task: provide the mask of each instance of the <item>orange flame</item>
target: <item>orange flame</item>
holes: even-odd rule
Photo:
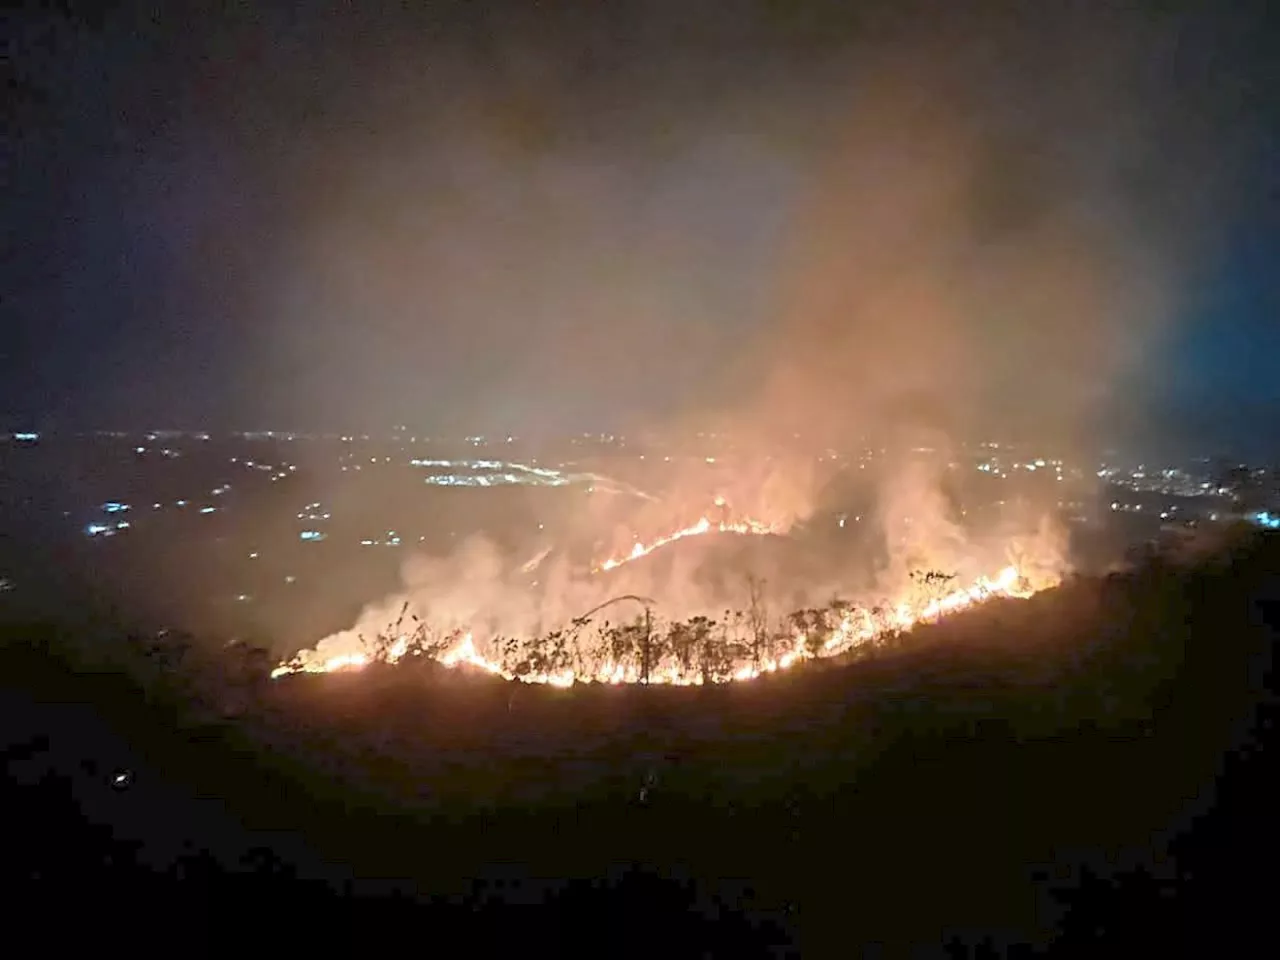
[[[762,522],[750,519],[734,522],[722,521],[717,523],[704,516],[694,524],[647,543],[637,542],[627,554],[606,560],[595,568],[594,572],[605,572],[648,555],[660,548],[682,539],[716,532],[725,533],[761,535],[780,532],[776,527]],[[722,504],[723,500],[718,498],[717,503]]]
[[[793,631],[791,647],[779,655],[749,664],[737,664],[723,674],[705,675],[697,668],[686,670],[670,656],[651,666],[648,683],[686,686],[714,682],[744,681],[791,667],[807,659],[839,655],[896,631],[908,631],[918,624],[931,622],[997,597],[1024,598],[1056,584],[1056,579],[1034,585],[1020,576],[1016,568],[1008,565],[993,578],[983,577],[967,588],[961,588],[914,609],[906,602],[877,617],[865,608],[853,609],[816,644],[805,631]],[[518,675],[478,650],[469,632],[454,647],[436,658],[449,669],[465,664],[505,679],[563,687],[584,682],[616,684],[642,682],[640,664],[625,664],[605,660],[594,672],[568,670]],[[299,672],[323,673],[362,668],[370,661],[364,653],[351,653],[319,659],[313,651],[305,651],[279,665],[271,673],[272,678]],[[710,531],[713,527],[705,518],[697,524],[645,546],[639,544],[628,557],[613,563],[613,567],[682,537]],[[387,650],[386,662],[398,663],[408,652],[407,637],[401,637]]]

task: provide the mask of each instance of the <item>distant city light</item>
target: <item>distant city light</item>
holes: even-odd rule
[[[326,539],[326,534],[320,531],[312,530],[304,530],[299,534],[299,538],[304,541],[318,541]]]

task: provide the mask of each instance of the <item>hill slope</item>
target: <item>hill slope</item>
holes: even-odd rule
[[[1251,771],[1274,757],[1268,684],[1280,596],[1280,539],[1242,541],[1222,555],[1182,568],[1153,564],[1132,575],[1073,583],[1027,601],[996,604],[915,633],[908,648],[868,661],[826,665],[748,684],[698,690],[534,690],[427,668],[292,680],[271,690],[262,708],[233,724],[199,724],[152,689],[149,700],[124,677],[77,673],[28,645],[29,628],[5,645],[3,675],[10,780],[58,767],[62,775],[13,793],[25,815],[7,820],[7,871],[26,884],[34,904],[50,903],[88,869],[78,853],[63,854],[69,824],[97,819],[119,838],[140,824],[174,824],[166,846],[218,850],[231,861],[256,845],[338,882],[397,876],[416,891],[492,894],[504,902],[552,900],[521,923],[588,948],[610,942],[602,917],[634,931],[683,917],[689,897],[776,927],[805,951],[872,940],[942,943],[949,938],[1047,942],[1056,928],[1062,944],[1183,943],[1200,932],[1245,937],[1258,889],[1240,879],[1275,853],[1275,831],[1259,813],[1276,798]],[[619,880],[605,893],[540,880],[619,875],[629,863],[651,879]],[[94,790],[123,750],[138,783],[126,791]],[[104,835],[79,841],[100,875],[109,848],[116,863],[130,859]],[[245,905],[259,880],[219,881],[217,896]],[[730,934],[724,921],[683,934],[690,948]],[[152,872],[139,871],[128,882],[157,884],[193,908]],[[1086,880],[1085,867],[1108,878],[1129,870],[1125,884]],[[1057,888],[1086,892],[1068,912]],[[296,898],[305,887],[276,880],[277,888]],[[98,761],[101,776],[84,773],[85,757]],[[327,901],[318,891],[299,910]]]

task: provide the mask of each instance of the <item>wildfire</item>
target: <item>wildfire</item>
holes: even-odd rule
[[[780,532],[773,526],[759,521],[749,519],[734,522],[722,521],[717,523],[704,516],[694,524],[647,543],[637,542],[627,554],[606,560],[595,568],[594,572],[607,572],[629,562],[639,559],[652,553],[656,550],[679,540],[715,532],[724,533],[761,535]],[[723,498],[717,498],[716,505],[723,505]]]
[[[886,609],[857,607],[846,610],[835,623],[807,629],[792,629],[780,651],[713,671],[679,662],[670,652],[659,657],[647,670],[647,683],[685,685],[748,680],[791,667],[810,658],[836,656],[895,632],[903,632],[998,597],[1025,598],[1057,582],[1030,583],[1009,565],[992,577],[982,577],[972,584],[921,604],[902,603]],[[619,662],[605,657],[596,668],[517,672],[479,651],[469,632],[436,659],[449,669],[465,664],[505,679],[567,687],[580,682],[619,684],[644,682],[645,678],[640,662]],[[361,668],[373,659],[366,654],[355,652],[321,659],[312,651],[305,651],[272,670],[272,678],[299,672],[324,673]],[[637,545],[630,555],[600,569],[609,569],[680,538],[708,532],[716,527],[704,518],[697,524],[647,545]],[[393,664],[411,654],[407,637],[401,636],[380,657]],[[762,532],[749,527],[741,532]]]

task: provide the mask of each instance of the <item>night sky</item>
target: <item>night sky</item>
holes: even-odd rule
[[[1280,243],[1274,92],[1280,85],[1264,4],[846,3],[745,3],[352,5],[244,4],[70,6],[13,13],[8,34],[0,428],[386,429],[546,433],[724,423],[769,440],[808,425],[835,437],[918,410],[960,432],[1028,428],[1275,452],[1280,442],[1280,277],[1272,268]]]

